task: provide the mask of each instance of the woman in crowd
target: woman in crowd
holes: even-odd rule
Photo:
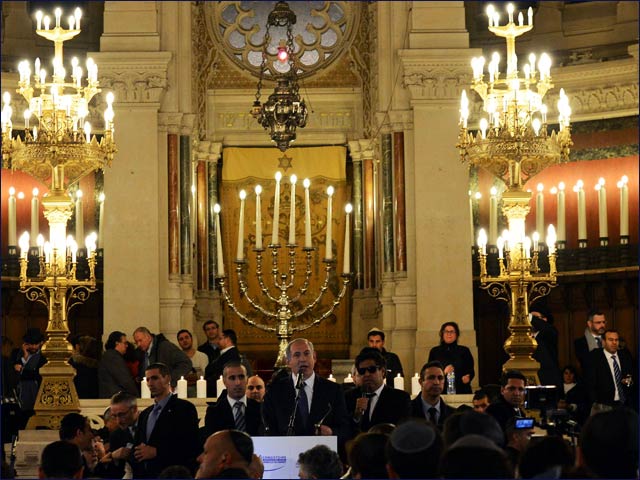
[[[563,384],[563,388],[560,392],[558,406],[558,408],[568,411],[572,418],[580,424],[584,423],[589,414],[587,390],[582,382],[578,378],[576,368],[572,365],[567,365],[562,369]]]
[[[471,382],[475,375],[474,368],[474,360],[469,349],[457,343],[460,335],[460,331],[457,322],[445,322],[441,327],[439,332],[440,340],[440,345],[432,348],[429,354],[428,361],[439,361],[445,366],[444,373],[446,375],[452,372],[455,374],[455,389],[457,394],[468,394],[472,393]],[[443,393],[447,393],[446,387]]]
[[[82,336],[78,338],[77,353],[73,354],[68,363],[76,369],[76,375],[74,378],[74,382],[79,398],[84,399],[93,399],[98,398],[98,359],[99,345],[97,340],[90,336]]]

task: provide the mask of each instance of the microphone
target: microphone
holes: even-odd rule
[[[356,423],[360,423],[362,420],[365,411],[361,412],[356,408],[354,412],[354,419]],[[363,390],[362,390],[360,399],[361,398],[367,398],[367,393]]]
[[[303,387],[304,378],[302,372],[299,371],[295,388],[298,389],[302,389]]]

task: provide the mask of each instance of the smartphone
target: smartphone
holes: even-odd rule
[[[530,429],[534,427],[534,419],[532,418],[519,418],[521,419],[516,419],[515,428],[518,429]]]

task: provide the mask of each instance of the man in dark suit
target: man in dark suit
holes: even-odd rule
[[[268,430],[267,435],[336,435],[340,446],[350,437],[350,426],[343,395],[340,386],[315,374],[316,353],[311,342],[303,338],[297,338],[290,342],[286,349],[286,358],[292,373],[276,381],[270,385],[264,398],[263,411]]]
[[[411,409],[410,396],[404,391],[395,389],[384,384],[386,368],[386,361],[378,349],[370,347],[364,347],[355,359],[355,365],[362,385],[347,392],[345,396],[348,412],[352,420],[353,427],[356,432],[367,432],[371,426],[383,423],[390,423],[396,425],[402,420],[409,417]]]
[[[191,402],[181,399],[172,394],[170,371],[166,365],[159,363],[153,363],[147,367],[145,374],[154,404],[145,409],[140,415],[138,428],[136,432],[132,458],[133,478],[156,478],[164,468],[174,465],[184,465],[194,474],[196,465],[196,458],[201,450],[198,440],[198,418],[196,408]]]
[[[618,349],[619,337],[617,330],[609,329],[603,333],[603,348],[593,350],[590,354],[590,366],[586,377],[590,400],[595,410],[603,410],[602,406],[613,407],[623,405],[631,405],[631,398],[632,372],[633,366],[630,358],[625,355],[621,355]]]
[[[223,381],[226,388],[217,398],[216,404],[207,408],[205,420],[205,433],[207,437],[221,430],[234,429],[245,432],[252,436],[258,435],[261,425],[261,404],[255,400],[246,396],[247,376],[245,367],[238,361],[233,361],[226,364],[223,371]]]
[[[411,401],[412,416],[424,419],[429,420],[441,430],[444,422],[455,410],[455,409],[447,405],[441,397],[445,383],[444,367],[440,361],[432,361],[425,364],[421,369],[419,382],[421,386],[421,394]]]
[[[122,478],[125,473],[125,463],[130,456],[138,424],[139,412],[137,406],[137,397],[127,392],[119,392],[111,397],[111,403],[110,408],[111,416],[117,420],[118,428],[112,432],[109,438],[109,452],[102,461],[110,460],[110,464],[108,469],[110,478]]]
[[[163,334],[153,334],[145,327],[138,327],[133,334],[134,341],[137,346],[137,357],[140,362],[140,372],[144,372],[150,364],[157,363],[162,363],[169,368],[172,384],[175,388],[177,382],[181,376],[187,376],[192,370],[192,363],[190,359],[182,350],[182,349],[165,338]]]
[[[203,324],[203,328],[206,338],[205,342],[198,346],[198,351],[207,354],[210,363],[219,357],[220,353],[219,338],[219,324],[213,320],[208,320]]]
[[[558,332],[553,323],[553,315],[544,307],[539,307],[530,312],[530,320],[532,327],[532,335],[538,344],[536,350],[532,356],[540,365],[538,375],[541,385],[555,385],[559,391],[563,383],[561,375],[558,357]]]
[[[374,327],[368,332],[367,337],[369,347],[375,348],[379,350],[384,358],[386,363],[386,379],[388,385],[393,385],[393,379],[397,377],[397,375],[404,376],[402,365],[398,356],[384,348],[385,342],[385,333],[377,327]]]
[[[527,417],[523,409],[527,381],[525,376],[520,371],[514,370],[510,370],[503,374],[501,378],[501,395],[497,401],[490,404],[486,411],[486,413],[494,417],[504,431],[507,421],[513,417]]]
[[[574,345],[575,353],[581,368],[583,376],[587,376],[590,364],[590,352],[596,349],[602,349],[602,336],[606,329],[606,319],[604,313],[597,310],[591,310],[588,314],[584,335],[574,340]]]
[[[230,329],[225,329],[219,340],[220,352],[219,356],[205,368],[205,378],[207,381],[207,398],[217,397],[220,392],[217,392],[217,380],[222,376],[224,367],[228,362],[235,361],[240,361],[241,357],[236,346],[237,340],[237,336],[234,330]]]

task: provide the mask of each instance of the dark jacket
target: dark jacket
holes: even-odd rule
[[[192,363],[189,357],[177,346],[165,338],[163,334],[153,335],[153,342],[151,346],[151,351],[149,355],[149,364],[157,362],[163,363],[169,367],[171,374],[171,384],[175,387],[177,381],[183,376],[187,376],[192,371]],[[140,365],[144,365],[145,351],[138,350]],[[140,372],[140,376],[144,376],[144,372]]]
[[[216,359],[220,356],[220,349],[212,346],[208,341],[198,346],[197,350],[206,354],[207,354],[210,363]]]
[[[211,405],[207,408],[205,420],[205,433],[206,437],[221,430],[230,429],[235,429],[235,420],[233,411],[227,397],[227,392],[225,389],[217,399],[215,405]],[[247,398],[247,402],[245,410],[246,432],[252,436],[258,435],[261,429],[262,421],[261,404],[251,398]]]
[[[451,364],[454,368],[456,393],[461,394],[463,393],[468,394],[472,393],[471,382],[475,376],[474,365],[474,360],[470,350],[466,347],[455,342],[450,344],[443,343],[432,348],[429,353],[428,361],[438,361],[442,363],[444,367]],[[470,382],[466,384],[462,382],[462,377],[470,374]]]
[[[122,355],[116,349],[109,349],[104,352],[98,367],[99,398],[110,398],[116,393],[120,391],[125,391],[137,397],[139,393],[134,379]]]
[[[563,383],[558,360],[558,334],[557,329],[546,321],[534,316],[531,320],[532,327],[538,332],[535,338],[538,345],[532,356],[540,365],[538,375],[541,385],[554,385],[560,390]]]
[[[490,404],[486,411],[486,413],[494,417],[500,425],[504,432],[506,424],[510,418],[517,417],[526,417],[526,413],[520,408],[516,408],[507,402],[501,394],[497,402]]]
[[[234,346],[222,354],[215,360],[207,365],[204,376],[207,382],[207,397],[212,398],[217,397],[217,381],[222,374],[225,364],[231,361],[240,361],[241,359],[238,349]]]
[[[98,360],[79,354],[74,354],[69,360],[69,364],[76,370],[76,374],[74,378],[74,383],[79,398],[84,399],[94,399],[98,398]]]
[[[614,405],[615,388],[613,375],[609,366],[608,360],[603,349],[595,349],[590,352],[590,367],[587,373],[586,380],[590,402],[594,402],[606,405]],[[622,378],[632,373],[633,366],[630,357],[619,352],[616,355],[618,363],[620,367]],[[625,397],[624,405],[631,405],[632,395],[631,389],[623,384],[622,391]]]
[[[23,367],[19,374],[18,388],[17,388],[22,410],[33,410],[40,384],[42,379],[39,371],[41,367],[47,363],[47,360],[40,351],[30,357],[27,363],[23,365],[21,360],[23,354],[22,349],[18,348],[13,351],[12,357],[14,365],[20,365]]]
[[[161,410],[150,438],[146,437],[147,420],[155,405],[148,406],[140,415],[138,423],[139,427],[136,431],[134,446],[143,443],[157,448],[157,456],[153,459],[141,462],[134,461],[133,450],[130,459],[132,466],[134,478],[157,478],[164,468],[174,465],[182,465],[186,467],[194,474],[196,466],[196,459],[201,450],[198,434],[198,416],[195,406],[187,400],[179,399],[176,395],[172,395],[166,406]]]
[[[429,413],[424,411],[424,403],[423,405],[421,394],[418,394],[415,399],[411,400],[411,413],[412,417],[430,420]],[[437,421],[437,427],[441,430],[443,426],[444,421],[456,411],[456,409],[446,404],[442,398],[440,398],[440,413],[439,417]]]
[[[388,386],[384,386],[381,392],[370,419],[365,414],[359,419],[355,418],[355,410],[356,400],[364,395],[360,387],[348,391],[345,395],[345,399],[348,413],[356,433],[368,431],[372,426],[383,423],[390,423],[396,425],[401,421],[411,416],[411,401],[408,393]]]

